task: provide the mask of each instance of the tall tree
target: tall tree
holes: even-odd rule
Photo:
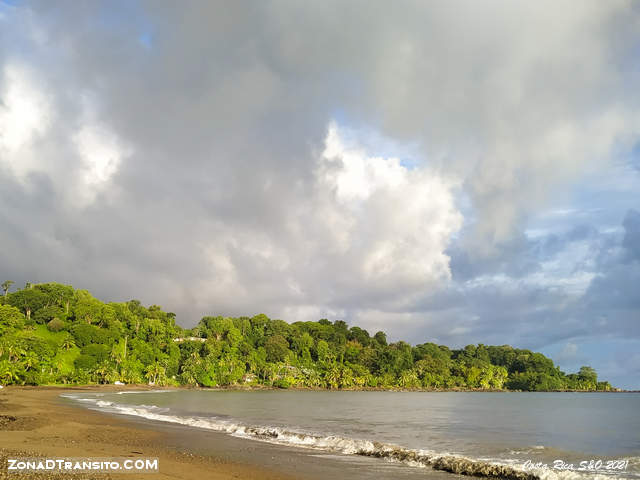
[[[1,286],[4,292],[4,296],[6,297],[8,293],[8,291],[12,284],[16,283],[15,282],[11,280],[7,280],[2,283]]]

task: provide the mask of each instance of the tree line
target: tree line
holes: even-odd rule
[[[4,294],[0,299],[0,382],[4,384],[78,384],[113,383],[204,386],[263,385],[282,388],[299,387],[338,389],[362,388],[443,389],[480,389],[542,391],[565,390],[612,390],[608,381],[598,381],[596,370],[584,365],[577,373],[565,374],[546,355],[508,346],[468,345],[461,350],[431,343],[412,345],[402,341],[390,343],[382,330],[373,335],[358,326],[349,327],[344,321],[288,322],[270,319],[264,314],[247,317],[204,316],[193,329],[185,329],[176,324],[175,315],[156,305],[145,307],[137,300],[105,303],[93,297],[88,291],[57,283],[28,284],[15,292],[9,292],[12,282],[2,283]]]

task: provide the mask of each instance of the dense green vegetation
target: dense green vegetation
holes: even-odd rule
[[[578,373],[567,375],[542,354],[506,346],[469,345],[458,350],[431,343],[412,346],[404,342],[388,343],[384,331],[372,336],[365,330],[341,321],[296,322],[291,324],[264,316],[229,318],[205,316],[194,329],[184,329],[175,324],[175,314],[165,312],[156,305],[145,307],[137,300],[121,303],[103,303],[86,291],[55,283],[29,284],[23,289],[10,293],[11,282],[5,282],[0,300],[0,382],[5,384],[106,383],[114,382],[212,386],[249,384],[281,387],[348,388],[459,388],[541,390],[611,390],[609,382],[598,382],[596,371],[589,367],[582,367]]]

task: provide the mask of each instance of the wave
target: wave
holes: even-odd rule
[[[170,392],[173,390],[159,389],[156,389],[152,390],[138,390],[122,391],[114,392],[119,395],[140,394],[144,394],[163,393]]]
[[[511,462],[497,459],[473,459],[460,455],[413,449],[375,441],[350,438],[334,435],[322,435],[288,429],[283,427],[247,425],[235,421],[227,417],[213,416],[204,417],[168,414],[169,409],[152,405],[133,405],[119,404],[94,398],[82,398],[72,395],[63,395],[85,404],[93,403],[98,410],[205,429],[229,434],[234,436],[284,445],[302,447],[342,454],[379,458],[395,462],[401,462],[411,466],[426,467],[436,470],[462,475],[509,480],[568,480],[589,478],[590,480],[611,479],[612,474],[593,475],[589,476],[573,471],[557,471],[546,469],[525,470]],[[533,446],[531,450],[543,450],[544,446]]]

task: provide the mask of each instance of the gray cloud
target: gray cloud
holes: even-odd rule
[[[419,341],[431,336],[456,344],[466,341],[521,342],[535,347],[589,333],[580,298],[602,311],[601,292],[615,283],[620,290],[621,321],[609,316],[609,331],[638,335],[628,324],[636,311],[623,284],[636,279],[637,218],[631,212],[624,222],[624,241],[584,220],[536,237],[525,232],[532,218],[551,207],[586,176],[608,171],[616,156],[631,153],[640,129],[635,53],[640,36],[638,7],[623,1],[601,2],[400,2],[391,9],[383,2],[328,2],[313,4],[280,1],[243,4],[156,1],[105,6],[98,2],[27,2],[0,8],[0,233],[2,274],[19,282],[60,280],[89,288],[107,300],[134,297],[175,310],[184,324],[191,325],[205,312],[248,314],[261,311],[290,320],[337,316]],[[412,166],[369,149],[366,135],[338,148],[336,139],[349,129],[370,130],[397,145],[412,145]],[[615,252],[626,251],[626,265]],[[327,137],[334,120],[335,139]]]
[[[634,261],[640,260],[640,212],[632,209],[628,211],[623,222],[623,226],[625,230],[625,234],[623,242],[623,245],[627,252],[629,261],[633,262]]]

